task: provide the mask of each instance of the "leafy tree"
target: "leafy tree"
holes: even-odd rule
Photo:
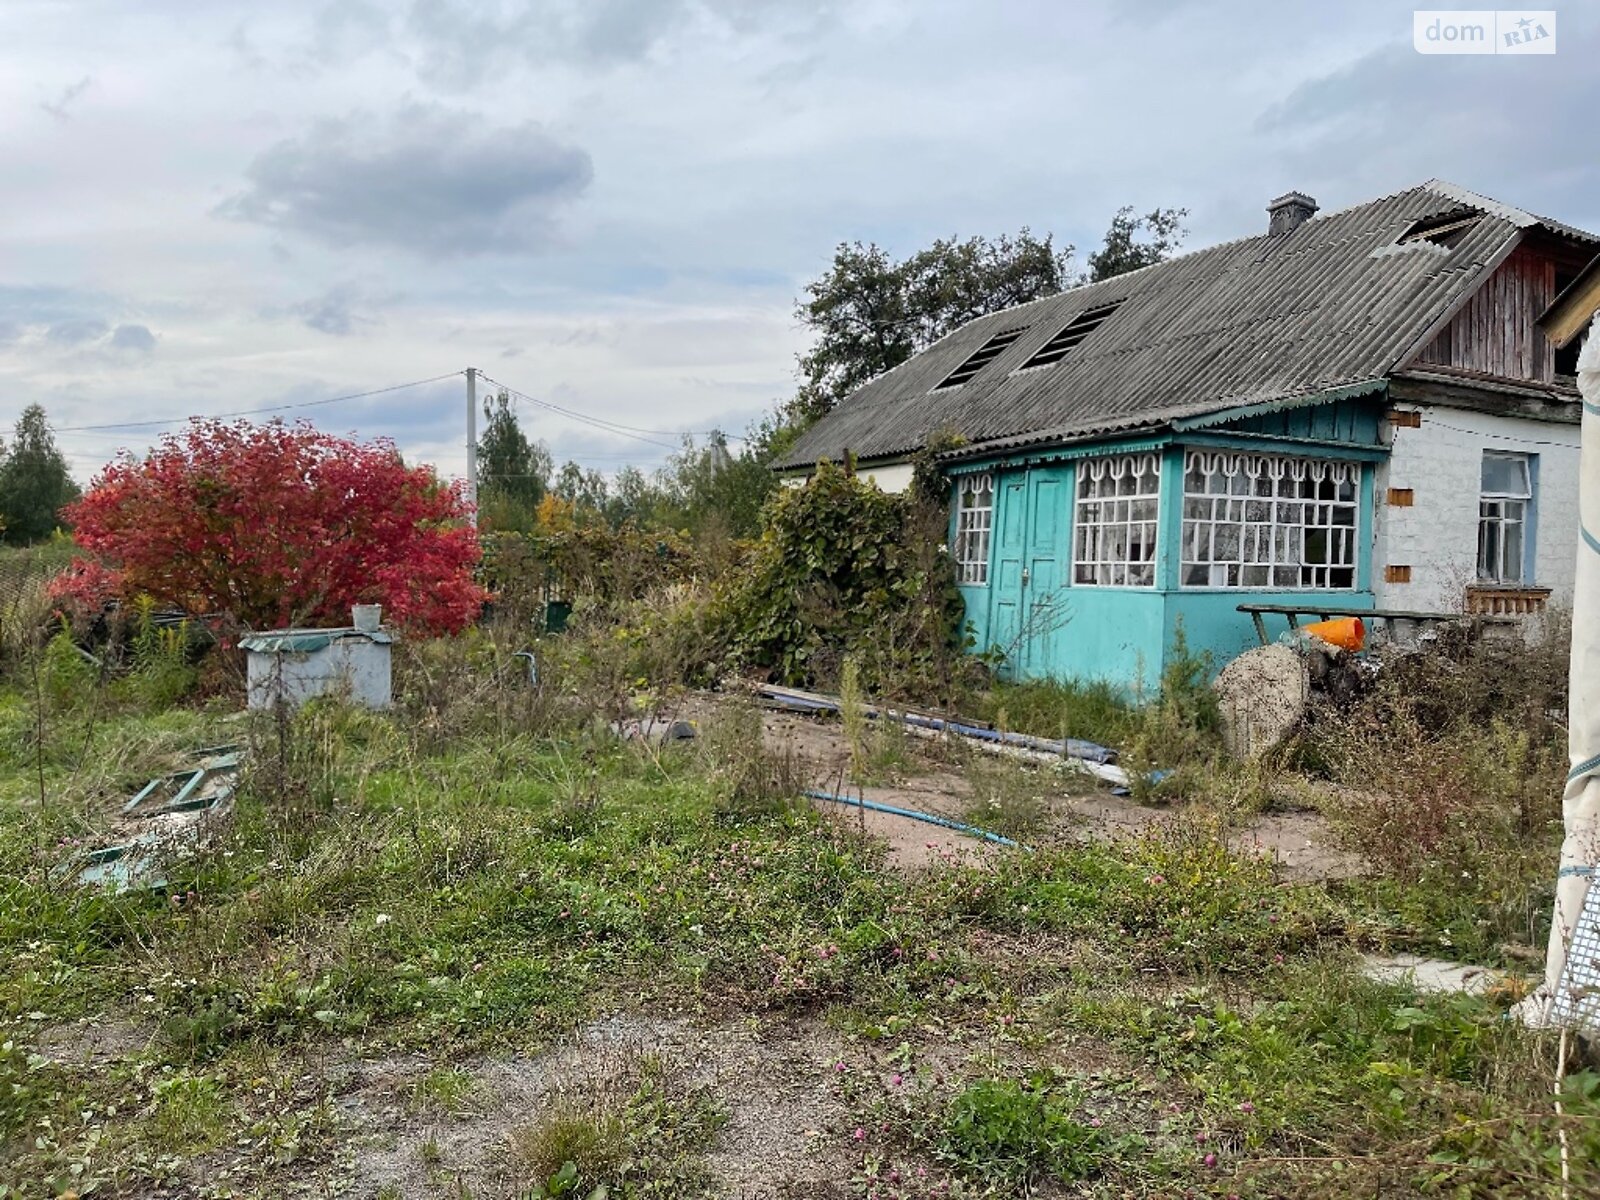
[[[643,525],[653,524],[657,518],[660,505],[660,489],[637,467],[630,465],[622,467],[609,489],[609,516],[612,524],[617,525],[630,521]]]
[[[711,533],[739,538],[751,537],[759,532],[763,506],[776,485],[776,479],[766,465],[768,458],[753,452],[749,446],[737,454],[730,451],[725,436],[718,431],[702,446],[687,438],[683,447],[658,474],[663,521],[697,536]]]
[[[840,244],[828,271],[808,285],[797,306],[797,317],[814,334],[813,346],[799,357],[800,389],[782,410],[782,421],[769,432],[768,443],[780,443],[828,412],[847,395],[974,318],[1054,294],[1077,284],[1101,280],[1169,257],[1182,243],[1184,209],[1157,209],[1141,218],[1125,207],[1114,217],[1103,246],[1088,257],[1089,271],[1073,274],[1073,246],[1057,248],[1051,236],[1037,237],[1025,228],[1015,236],[941,240],[899,262],[878,245]]]
[[[539,503],[548,489],[553,464],[549,451],[542,442],[530,441],[523,431],[508,393],[503,391],[484,401],[484,429],[478,443],[479,487],[480,508],[487,524],[497,528],[528,529]]]
[[[837,685],[846,656],[855,658],[863,684],[882,693],[947,698],[954,675],[953,663],[964,648],[963,607],[950,557],[942,551],[947,513],[942,499],[928,506],[918,491],[889,495],[838,466],[823,461],[804,486],[779,490],[765,511],[766,526],[745,570],[732,579],[722,597],[722,615],[739,656],[787,683]]]
[[[1114,216],[1105,236],[1101,249],[1089,255],[1086,282],[1097,282],[1166,260],[1179,248],[1186,233],[1181,222],[1189,214],[1186,208],[1156,208],[1146,215],[1135,217],[1132,206],[1124,206]]]
[[[808,285],[796,315],[817,337],[812,349],[799,357],[803,384],[786,412],[791,420],[804,424],[819,418],[862,384],[903,362],[956,327],[977,316],[1060,291],[1067,283],[1073,248],[1056,249],[1049,235],[1039,240],[1025,228],[1015,237],[942,240],[898,263],[877,245],[841,244],[829,271]]]
[[[394,622],[422,632],[456,632],[474,621],[487,594],[474,578],[480,548],[459,489],[440,482],[430,467],[407,467],[391,442],[358,443],[301,425],[232,423],[196,419],[141,460],[125,455],[107,467],[70,511],[78,544],[86,553],[60,581],[55,594],[97,608],[110,596],[144,596],[197,613],[219,613],[238,627],[258,629],[315,622],[344,625],[352,603],[381,602]]]
[[[576,462],[569,460],[562,467],[553,480],[551,490],[557,497],[591,517],[605,517],[610,499],[609,488],[603,473],[592,469],[586,471]]]
[[[36,404],[27,407],[18,419],[9,453],[0,453],[0,537],[10,544],[28,544],[47,538],[61,523],[60,511],[78,498],[80,493],[55,442],[42,407]]]

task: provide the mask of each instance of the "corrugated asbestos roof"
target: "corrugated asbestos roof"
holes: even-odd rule
[[[804,434],[774,467],[797,467],[850,452],[865,460],[911,453],[942,429],[954,430],[973,444],[1016,445],[1110,435],[1163,426],[1174,419],[1382,380],[1441,318],[1464,300],[1531,227],[1596,244],[1600,239],[1438,180],[1312,220],[1286,235],[1253,237],[1201,250],[1147,268],[973,320],[898,367],[863,386]],[[1127,301],[1059,364],[1022,372],[1017,369],[1080,312],[1119,300]],[[1482,209],[1485,217],[1451,250],[1421,241],[1396,248],[1395,241],[1415,220],[1465,205]],[[1028,331],[962,386],[933,390],[996,332],[1026,322]]]

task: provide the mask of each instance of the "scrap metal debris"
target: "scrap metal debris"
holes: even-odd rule
[[[123,805],[119,815],[126,834],[121,840],[80,854],[57,868],[56,879],[73,885],[122,891],[137,888],[160,890],[168,883],[162,866],[176,855],[195,849],[216,820],[231,811],[243,750],[237,745],[214,746],[194,752],[195,765],[152,779]]]
[[[1129,781],[1126,772],[1117,764],[1117,751],[1079,738],[1050,739],[996,729],[985,723],[909,707],[864,705],[863,712],[870,719],[892,720],[905,725],[912,732],[926,736],[957,735],[990,752],[1033,761],[1065,765],[1116,785],[1126,786]],[[837,697],[769,684],[756,687],[756,695],[769,705],[800,713],[839,713],[843,702]]]
[[[663,745],[695,739],[698,735],[694,722],[688,720],[651,717],[644,720],[631,720],[612,723],[612,730],[624,739],[641,741],[656,745]]]

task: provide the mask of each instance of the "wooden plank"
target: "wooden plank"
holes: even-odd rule
[[[1424,350],[1446,329],[1457,329],[1463,309],[1459,304],[1456,309],[1442,314],[1432,322],[1399,359],[1399,369],[1403,369],[1419,361]],[[1469,297],[1467,304],[1482,290],[1482,286],[1514,251],[1520,243],[1523,235],[1519,234],[1504,245],[1481,266],[1475,276],[1473,285],[1476,290]]]
[[[1553,347],[1564,347],[1585,330],[1600,307],[1600,255],[1591,261],[1538,318],[1538,322]]]
[[[1553,384],[1538,385],[1491,379],[1435,367],[1399,375],[1390,383],[1390,399],[1397,402],[1439,405],[1506,416],[1519,416],[1546,422],[1577,425],[1581,412],[1576,391]]]
[[[1260,613],[1286,616],[1294,628],[1295,615],[1318,614],[1325,619],[1348,616],[1387,621],[1399,620],[1418,621],[1455,621],[1475,619],[1484,620],[1465,613],[1436,612],[1390,609],[1366,609],[1354,607],[1310,604],[1305,605],[1257,604],[1244,603],[1237,606],[1237,611],[1248,614]],[[1509,618],[1499,619],[1489,618],[1487,623],[1511,623]]]

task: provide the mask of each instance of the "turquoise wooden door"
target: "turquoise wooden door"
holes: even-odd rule
[[[1059,650],[1066,599],[1062,593],[1070,560],[1068,543],[1070,467],[1049,467],[1030,470],[1028,480],[1028,512],[1024,595],[1027,618],[1024,633],[1021,660],[1024,675],[1030,679],[1048,676],[1061,658]]]
[[[1010,680],[1048,675],[1059,658],[1058,650],[1064,607],[1061,591],[1067,574],[1069,529],[1070,467],[1043,467],[1003,474],[998,491],[989,641],[1005,654],[999,673]]]
[[[998,672],[1006,678],[1016,678],[1016,655],[1020,647],[1023,624],[1023,570],[1025,566],[1025,536],[1027,509],[1027,477],[1025,471],[1002,474],[996,497],[997,511],[995,525],[991,592],[990,643],[1005,655]]]

